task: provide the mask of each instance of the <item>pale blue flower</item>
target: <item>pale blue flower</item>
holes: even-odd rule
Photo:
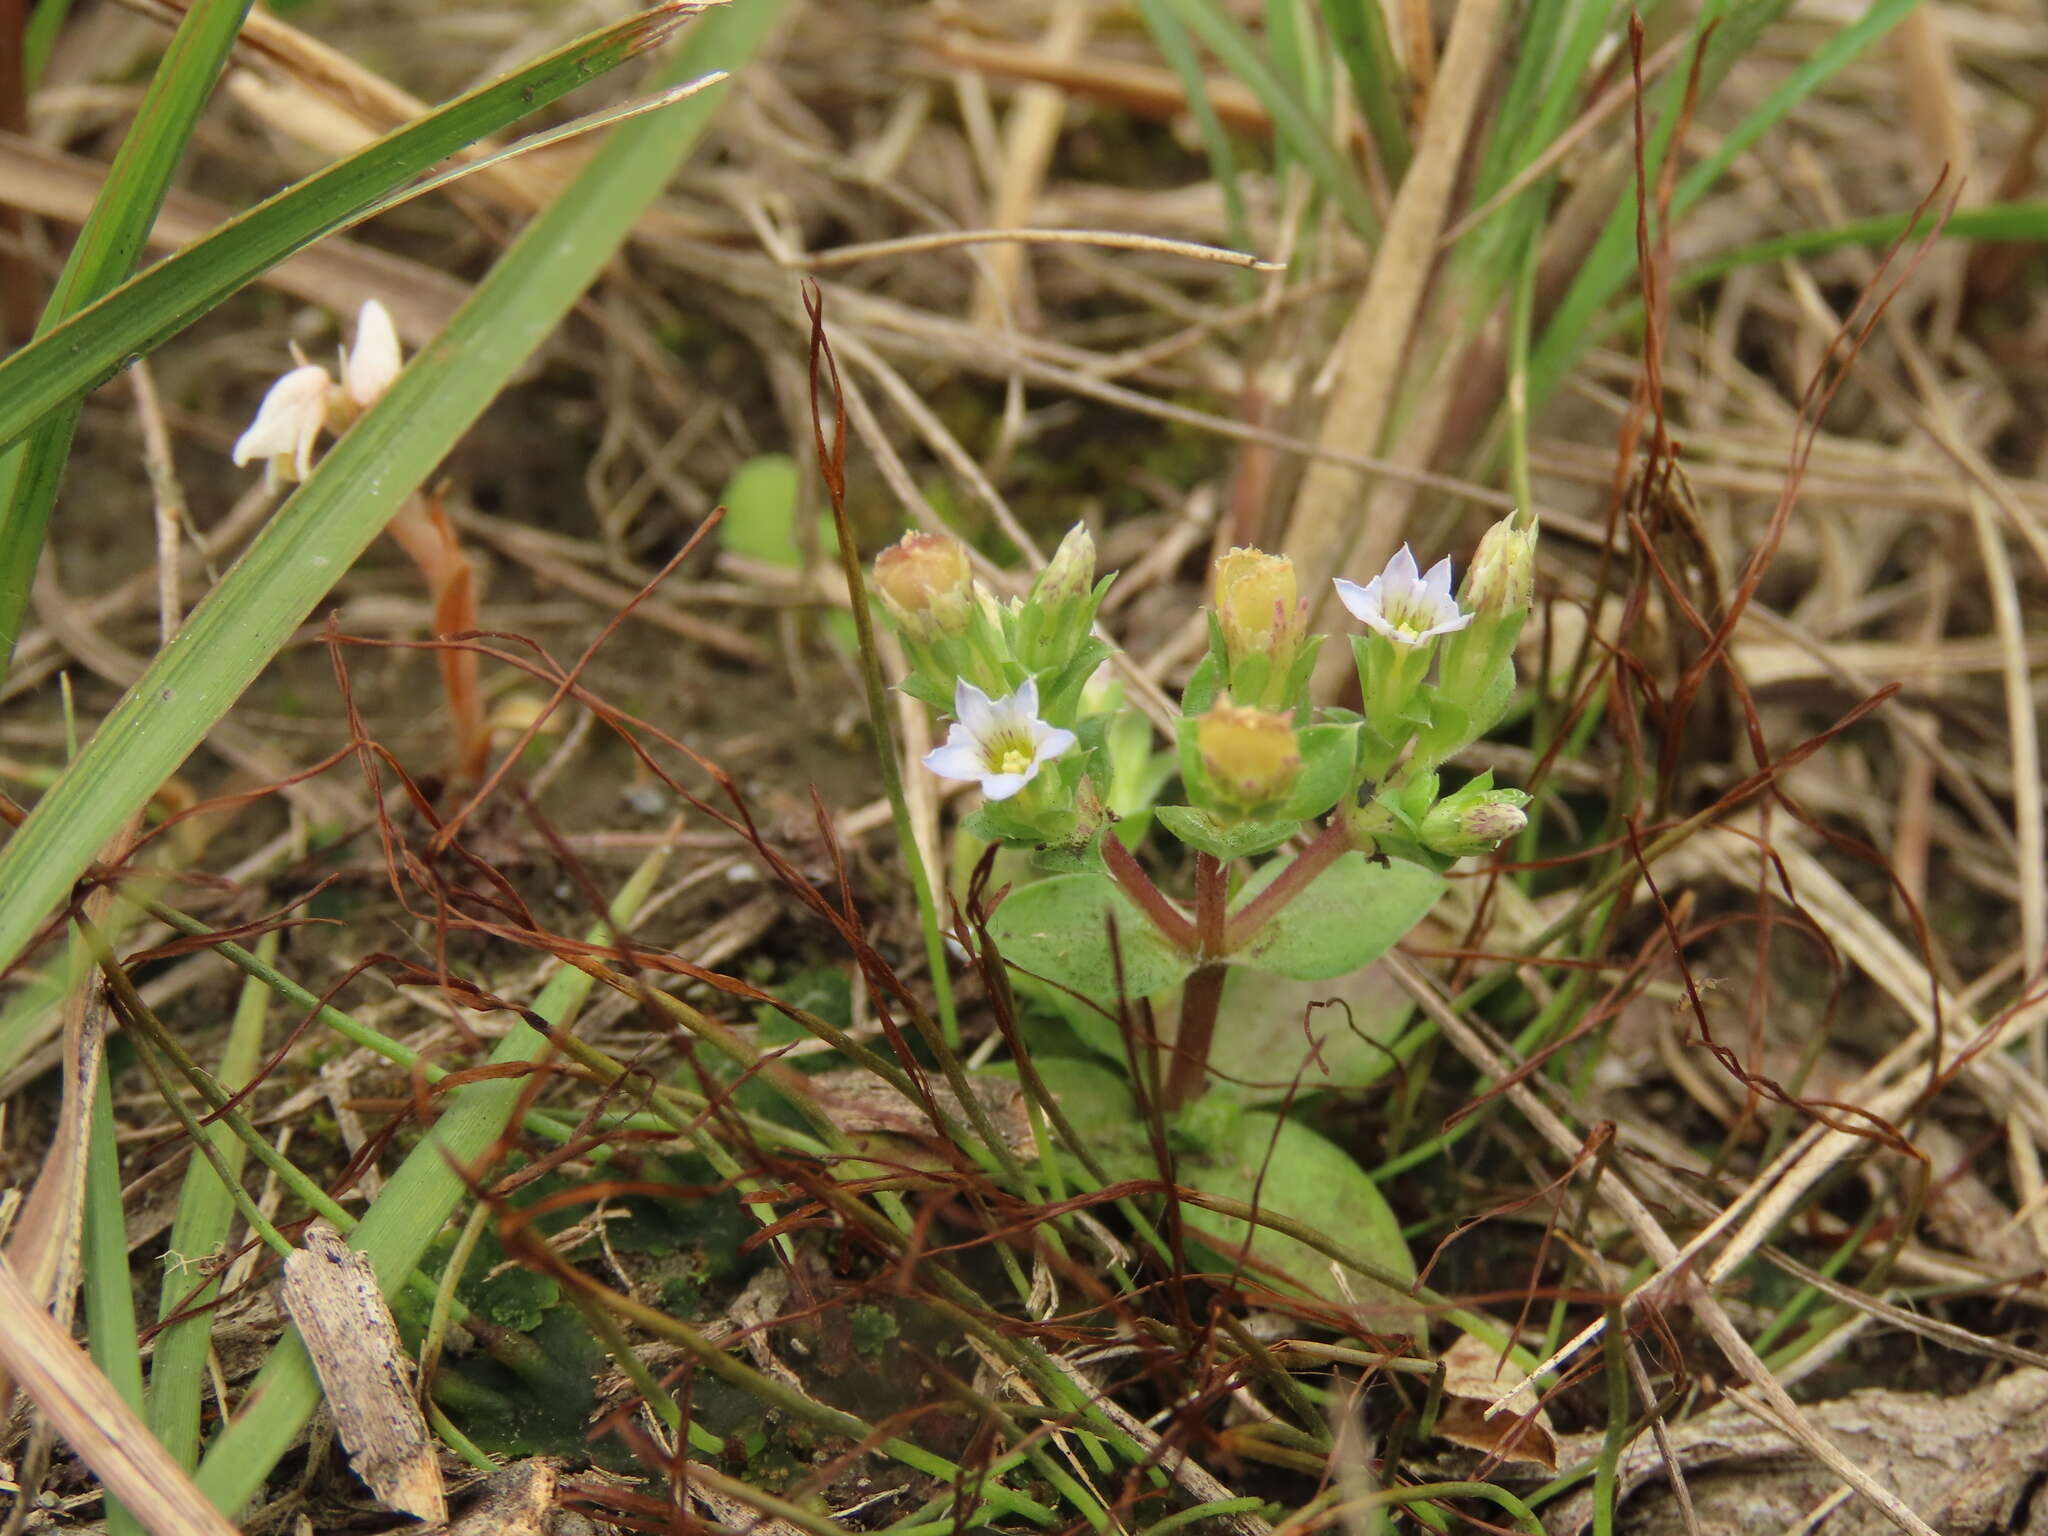
[[[1039,719],[1036,680],[1027,680],[1013,693],[995,701],[963,678],[956,683],[954,710],[956,722],[950,727],[946,743],[923,757],[923,765],[942,778],[978,782],[986,799],[1003,801],[1015,795],[1036,776],[1041,766],[1070,749],[1078,739],[1072,731],[1047,725]]]
[[[1353,616],[1390,641],[1405,647],[1416,647],[1439,636],[1465,628],[1474,616],[1461,611],[1452,591],[1452,573],[1449,558],[1442,559],[1424,575],[1419,575],[1417,563],[1405,543],[1381,573],[1364,586],[1339,578],[1334,582],[1344,605]]]

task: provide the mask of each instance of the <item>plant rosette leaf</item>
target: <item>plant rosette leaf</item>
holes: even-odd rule
[[[1346,1151],[1309,1128],[1266,1111],[1244,1111],[1211,1095],[1192,1106],[1169,1131],[1175,1159],[1171,1177],[1184,1188],[1237,1201],[1325,1233],[1378,1268],[1377,1276],[1339,1269],[1326,1254],[1283,1233],[1186,1202],[1181,1216],[1220,1272],[1242,1267],[1248,1280],[1362,1309],[1364,1326],[1376,1334],[1422,1333],[1424,1317],[1407,1290],[1416,1276],[1396,1218],[1373,1181]],[[1050,1057],[1034,1063],[1078,1135],[1087,1138],[1090,1152],[1111,1180],[1162,1178],[1136,1104],[1121,1078],[1095,1063]],[[1077,1159],[1067,1159],[1070,1176],[1084,1184],[1089,1178]]]
[[[1058,876],[1014,890],[995,911],[988,927],[1005,959],[1015,966],[1075,991],[1115,1013],[1119,994],[1135,999],[1175,985],[1192,971],[1194,962],[1168,942],[1106,875],[1086,873]]]
[[[1406,994],[1383,969],[1371,965],[1340,977],[1310,981],[1287,978],[1265,970],[1233,965],[1227,971],[1210,1061],[1212,1095],[1230,1094],[1248,1106],[1273,1105],[1289,1097],[1334,1089],[1358,1089],[1383,1080],[1396,1064],[1391,1048],[1413,1012]]]
[[[1376,863],[1362,856],[1346,855],[1275,915],[1231,960],[1301,980],[1317,980],[1346,975],[1375,961],[1426,916],[1447,887],[1441,875],[1407,863]],[[1288,864],[1285,858],[1274,860],[1248,882],[1240,903],[1256,897]]]

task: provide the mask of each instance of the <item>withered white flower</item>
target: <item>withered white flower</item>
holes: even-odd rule
[[[1039,719],[1036,680],[1028,680],[1015,692],[995,701],[965,679],[956,682],[954,712],[957,718],[944,745],[927,754],[921,761],[935,774],[952,780],[979,781],[982,792],[989,800],[1005,800],[1015,795],[1036,776],[1041,766],[1070,749],[1078,739],[1072,731],[1047,725]]]
[[[233,461],[238,467],[262,458],[268,475],[288,481],[302,481],[310,471],[313,447],[327,420],[330,397],[335,387],[325,368],[306,363],[287,372],[273,383],[260,405],[255,420],[234,445]]]
[[[382,397],[401,369],[403,358],[394,323],[387,309],[375,298],[363,303],[359,313],[353,347],[344,349],[342,355],[343,388],[347,397],[358,410],[366,409]]]
[[[1474,616],[1461,611],[1452,591],[1451,561],[1446,557],[1421,576],[1409,547],[1404,543],[1382,572],[1363,586],[1338,577],[1335,582],[1341,601],[1351,614],[1379,634],[1403,647],[1415,647],[1439,636],[1465,628]]]

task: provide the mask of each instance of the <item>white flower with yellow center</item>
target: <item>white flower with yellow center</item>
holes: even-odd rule
[[[1424,575],[1419,575],[1417,564],[1406,543],[1388,563],[1383,572],[1363,586],[1340,578],[1335,581],[1341,601],[1353,616],[1390,641],[1409,649],[1470,625],[1473,615],[1462,611],[1452,593],[1452,573],[1449,558],[1442,559]]]
[[[977,782],[988,800],[1005,800],[1017,794],[1035,777],[1042,765],[1070,749],[1078,739],[1072,731],[1047,725],[1039,719],[1036,680],[1027,680],[1013,693],[995,701],[965,679],[956,683],[954,710],[957,722],[950,727],[946,743],[921,759],[928,769],[943,778]]]

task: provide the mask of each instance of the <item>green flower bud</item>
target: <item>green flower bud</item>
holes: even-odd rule
[[[1049,606],[1063,604],[1091,593],[1095,581],[1096,551],[1092,537],[1083,524],[1077,523],[1064,538],[1035,584],[1032,595],[1035,602]]]
[[[1226,806],[1246,814],[1283,803],[1301,772],[1302,762],[1291,717],[1220,703],[1195,720],[1196,747],[1210,789]]]
[[[1463,607],[1477,616],[1476,623],[1483,624],[1488,620],[1512,622],[1517,630],[1533,604],[1534,579],[1533,566],[1539,524],[1532,513],[1524,522],[1522,513],[1513,512],[1489,528],[1476,551],[1460,595]]]
[[[1483,776],[1433,807],[1423,818],[1420,827],[1421,841],[1434,852],[1451,858],[1491,853],[1504,841],[1522,831],[1528,823],[1523,808],[1530,798],[1522,790],[1489,788],[1490,779]]]
[[[973,585],[964,546],[946,535],[911,532],[876,558],[873,574],[874,586],[888,616],[907,640],[925,644],[942,636],[959,634],[965,631],[973,602]]]

